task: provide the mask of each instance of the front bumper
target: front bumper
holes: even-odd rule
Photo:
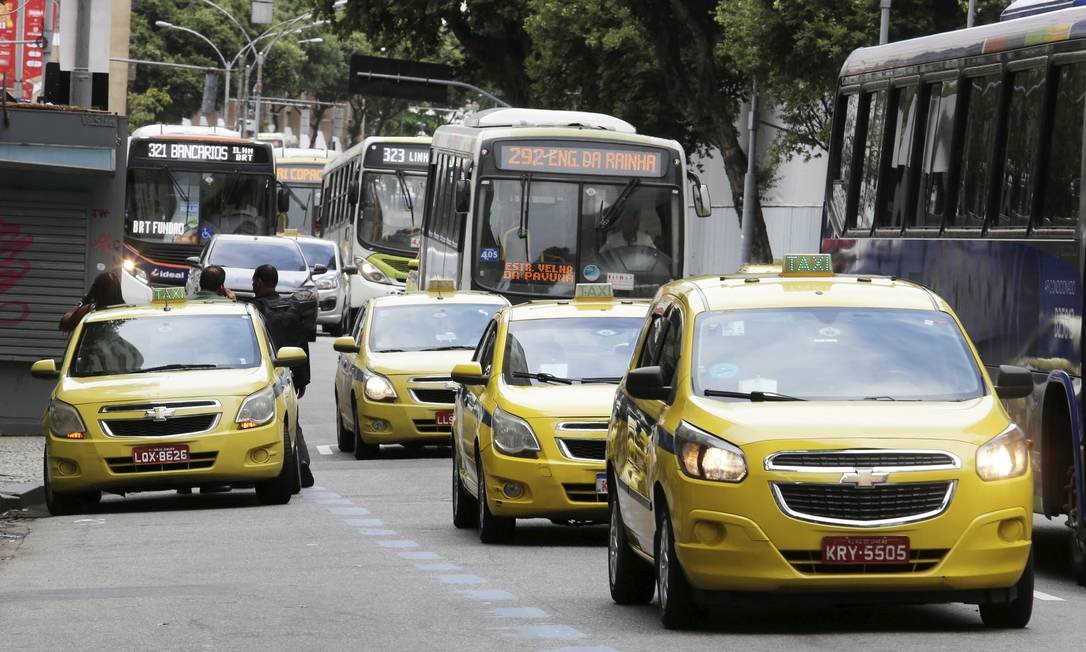
[[[359,431],[365,443],[373,444],[428,443],[451,444],[451,426],[437,424],[437,412],[452,412],[455,407],[451,404],[423,404],[411,402],[401,394],[395,401],[385,402],[375,402],[364,398],[358,403],[359,415]],[[360,388],[357,395],[364,396],[364,392]]]
[[[545,445],[540,457],[535,459],[512,457],[499,452],[490,443],[479,451],[486,471],[485,479],[491,510],[497,516],[528,518],[536,517],[604,522],[607,518],[607,495],[595,493],[596,475],[605,471],[605,462],[577,461],[549,456],[553,438],[550,446]],[[517,482],[523,489],[523,495],[511,498],[505,494],[504,487],[507,482]]]
[[[346,302],[341,299],[339,287],[334,289],[322,290],[318,291],[318,305],[317,324],[333,326],[338,325],[341,321]]]

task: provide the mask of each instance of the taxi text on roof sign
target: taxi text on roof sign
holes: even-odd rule
[[[154,288],[152,300],[155,303],[163,303],[179,301],[185,301],[186,295],[184,287],[176,286],[178,287],[170,287]]]
[[[789,254],[784,256],[781,276],[833,276],[832,260],[830,254]]]
[[[441,293],[451,293],[455,292],[455,285],[451,279],[430,279],[427,288],[428,292],[436,294]]]
[[[614,298],[613,287],[610,283],[578,283],[575,288],[575,300],[611,299]]]

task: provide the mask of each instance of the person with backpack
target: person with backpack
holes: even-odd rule
[[[299,400],[303,397],[311,376],[309,358],[308,341],[301,316],[293,300],[288,297],[281,297],[276,290],[278,282],[278,270],[268,263],[255,268],[252,280],[254,297],[248,301],[261,313],[275,349],[290,346],[302,348],[307,356],[305,363],[292,368],[294,386]],[[314,485],[314,479],[310,469],[310,456],[304,440],[302,426],[299,418],[297,435],[301,466],[302,487],[310,487]]]

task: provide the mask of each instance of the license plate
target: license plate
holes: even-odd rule
[[[822,542],[822,564],[899,564],[908,563],[910,559],[910,551],[909,538],[904,536],[868,537],[823,537]]]
[[[595,486],[595,490],[597,494],[606,495],[608,492],[608,484],[606,472],[596,473]]]
[[[453,411],[437,411],[435,417],[436,425],[441,426],[451,426],[453,421]]]
[[[134,464],[160,464],[183,463],[190,461],[189,449],[189,445],[170,445],[168,446],[135,447],[132,452]]]

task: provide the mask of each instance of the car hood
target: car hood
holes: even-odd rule
[[[385,375],[417,375],[422,374],[448,376],[456,364],[469,361],[473,354],[473,350],[429,351],[390,353],[368,353],[366,360],[367,366],[373,371]]]
[[[264,365],[248,369],[191,370],[89,377],[64,377],[59,381],[56,392],[59,399],[74,405],[90,403],[118,403],[135,401],[173,400],[191,398],[213,398],[217,396],[246,396],[267,386],[273,379]]]
[[[509,385],[502,382],[500,407],[522,418],[578,418],[593,417],[607,419],[611,413],[617,384],[557,385],[525,386]]]
[[[232,290],[252,294],[252,281],[254,270],[246,268],[227,268],[225,286]],[[277,291],[282,292],[295,290],[306,284],[309,279],[309,273],[305,271],[279,271]]]

